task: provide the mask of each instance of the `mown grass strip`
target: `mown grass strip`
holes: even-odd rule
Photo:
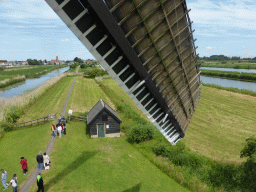
[[[208,84],[202,83],[203,86],[211,87],[213,88],[220,89],[236,93],[239,93],[247,95],[254,96],[254,97],[256,96],[256,92],[250,90],[242,89],[227,87],[223,87],[218,85],[212,84]]]
[[[115,138],[104,138],[92,139],[87,136],[85,132],[85,124],[78,122],[68,122],[67,135],[65,135],[61,138],[57,138],[51,156],[52,165],[49,171],[43,173],[44,182],[46,191],[63,191],[94,192],[109,191],[113,192],[128,191],[175,191],[180,192],[188,190],[179,185],[151,163],[151,162],[136,150],[127,142],[125,137]],[[35,191],[36,187],[35,183],[30,191]]]
[[[229,79],[238,80],[251,82],[255,82],[256,80],[256,74],[254,73],[233,72],[223,71],[207,70],[199,70],[201,71],[201,75],[209,76],[214,77],[226,78]]]

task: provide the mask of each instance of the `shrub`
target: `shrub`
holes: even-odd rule
[[[90,78],[94,78],[100,76],[102,76],[108,74],[107,71],[97,68],[93,68],[93,69],[85,71],[85,76],[89,77]]]
[[[11,108],[9,112],[5,115],[6,121],[9,123],[13,123],[17,121],[17,119],[19,119],[24,112],[23,110],[15,107],[14,107],[12,108]]]
[[[134,124],[132,128],[128,134],[128,138],[129,142],[134,143],[134,142],[138,143],[143,142],[143,141],[152,139],[154,134],[154,130],[152,125],[148,124]]]

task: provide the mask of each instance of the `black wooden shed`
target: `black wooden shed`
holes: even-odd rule
[[[100,99],[88,113],[87,116],[87,123],[90,129],[90,133],[91,137],[120,137],[120,123],[122,122],[115,111],[101,99]]]

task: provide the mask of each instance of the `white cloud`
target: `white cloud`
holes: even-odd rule
[[[246,0],[237,0],[221,1],[215,0],[217,1],[203,0],[197,0],[191,3],[188,2],[188,8],[191,8],[190,18],[193,20],[195,24],[205,25],[213,27],[215,26],[222,27],[256,30],[256,13],[255,11],[256,7],[256,3],[252,1]]]
[[[61,41],[66,42],[71,41],[69,39],[65,38],[66,39],[61,39]]]
[[[209,46],[205,48],[208,50],[212,50],[217,48],[215,47],[211,47]]]

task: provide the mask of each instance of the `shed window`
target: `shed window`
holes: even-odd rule
[[[104,115],[102,115],[102,121],[108,121],[108,115],[106,114]]]

